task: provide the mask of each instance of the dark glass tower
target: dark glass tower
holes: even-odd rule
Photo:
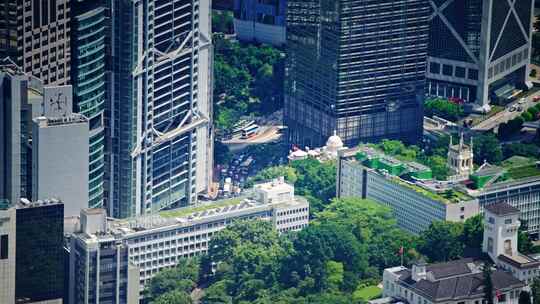
[[[15,297],[17,303],[23,303],[62,299],[64,295],[64,273],[63,226],[63,204],[55,201],[47,201],[36,203],[20,203],[16,210],[16,254]]]
[[[329,0],[289,0],[287,20],[288,59],[286,73],[285,123],[289,128],[289,143],[320,147],[335,130],[347,145],[390,138],[400,139],[409,142],[416,142],[422,134],[423,101],[428,38],[428,19],[430,11],[428,0],[365,0],[361,1]]]

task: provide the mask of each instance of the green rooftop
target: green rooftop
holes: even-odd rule
[[[433,178],[432,172],[430,168],[421,164],[415,162],[400,160],[394,157],[386,155],[384,152],[372,145],[361,145],[355,158],[364,165],[372,169],[384,171],[393,176],[401,176],[407,174],[417,179],[425,180],[429,180]]]
[[[247,196],[241,196],[229,199],[225,199],[207,203],[203,203],[188,207],[187,207],[159,212],[159,215],[165,218],[181,217],[185,217],[196,212],[202,212],[208,210],[229,206],[236,205],[242,202]]]
[[[455,189],[448,189],[444,191],[440,192],[431,191],[427,189],[422,187],[405,181],[398,177],[392,179],[399,184],[408,188],[435,201],[438,201],[445,204],[453,204],[471,200],[475,199],[464,192],[459,191]]]

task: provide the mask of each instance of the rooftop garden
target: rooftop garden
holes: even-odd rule
[[[208,210],[229,206],[236,205],[242,202],[245,197],[242,196],[234,198],[221,200],[213,202],[206,203],[202,203],[197,205],[171,210],[163,211],[158,214],[165,218],[183,217],[187,216],[196,212],[202,212]]]
[[[515,167],[509,168],[508,171],[508,176],[514,180],[532,177],[536,176],[540,176],[540,169],[533,162],[533,164],[525,166]]]
[[[438,201],[445,204],[449,204],[460,203],[460,202],[472,200],[473,198],[465,193],[459,191],[454,189],[449,189],[442,192],[435,192],[411,183],[409,183],[399,178],[392,178],[395,182],[410,189],[435,201]]]

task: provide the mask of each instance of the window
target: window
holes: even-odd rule
[[[512,224],[512,219],[506,219],[505,222],[505,224],[509,225],[507,224]]]
[[[0,237],[0,260],[3,260],[8,259],[8,252],[9,246],[8,239],[8,235],[3,235],[1,236]]]
[[[443,75],[450,76],[454,75],[453,74],[453,67],[449,65],[443,65]]]
[[[474,69],[469,69],[468,79],[469,78],[471,80],[478,80],[478,70]]]
[[[465,78],[466,71],[465,68],[461,67],[456,67],[455,70],[455,76],[461,78]]]
[[[489,223],[494,224],[495,222],[494,218],[493,217],[489,217],[488,221]]]
[[[430,65],[430,72],[434,74],[439,74],[440,72],[440,65],[439,63],[431,62]]]

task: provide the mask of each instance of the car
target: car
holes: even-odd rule
[[[525,98],[520,98],[518,102],[519,104],[523,104],[527,102],[527,99]]]
[[[521,112],[522,110],[523,112],[523,107],[522,106],[518,106],[517,111]]]
[[[532,100],[534,101],[532,102],[536,102],[540,101],[540,96],[534,96]]]
[[[509,112],[515,112],[517,109],[518,108],[514,105],[512,105],[509,110]]]

